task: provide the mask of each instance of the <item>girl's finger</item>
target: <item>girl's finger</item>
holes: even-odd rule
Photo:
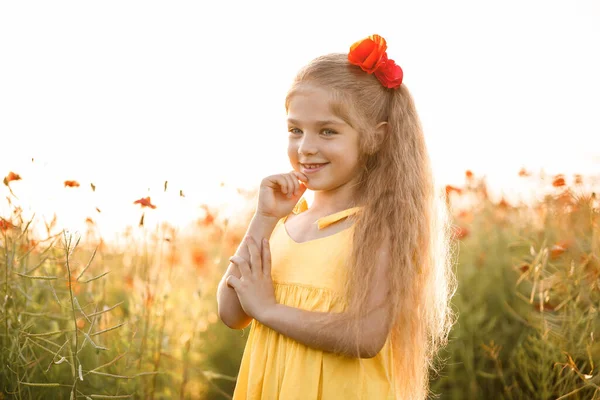
[[[250,276],[251,272],[250,266],[246,260],[242,257],[237,255],[233,255],[229,260],[231,262],[237,265],[242,275],[242,277],[246,277]]]
[[[284,176],[285,178],[288,183],[288,190],[287,197],[290,198],[297,195],[295,180],[297,183],[297,180],[290,174],[285,174]]]
[[[289,175],[293,183],[294,187],[294,196],[298,196],[299,193],[300,195],[300,183],[296,175],[292,173]]]
[[[248,237],[248,241],[247,246],[249,251],[250,257],[251,269],[253,274],[259,274],[262,270],[262,262],[259,248],[258,247],[252,237]]]
[[[275,179],[275,181],[279,184],[281,192],[285,195],[287,195],[288,191],[288,181],[281,175],[277,175]]]
[[[226,285],[237,291],[239,289],[241,282],[238,278],[232,275],[230,275],[226,280]]]
[[[269,240],[265,238],[262,243],[262,259],[263,271],[262,269],[263,274],[269,277],[271,277],[271,256]]]
[[[272,175],[265,178],[265,179],[261,185],[265,185],[275,190],[279,190],[283,192],[284,188],[283,185],[285,185],[285,181],[282,179],[280,175]]]
[[[279,191],[280,189],[281,193],[286,194],[287,192],[287,184],[285,180],[285,179],[282,178],[281,175],[276,175],[271,179],[273,179],[273,183],[274,181],[279,187]]]
[[[308,181],[308,177],[305,175],[301,173],[296,171],[292,171],[292,172],[296,177],[299,180],[303,182],[307,182]]]

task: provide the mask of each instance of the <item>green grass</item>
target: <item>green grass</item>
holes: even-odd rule
[[[215,288],[242,236],[243,220],[236,229],[211,217],[198,222],[196,229],[187,236],[165,223],[155,229],[139,226],[135,235],[125,237],[126,246],[120,250],[64,232],[34,238],[29,221],[23,221],[19,210],[1,217],[0,230],[0,397],[20,399],[74,398],[213,399],[231,398],[248,330],[232,331],[217,320]],[[600,203],[594,193],[576,193],[577,187],[557,185],[533,206],[494,203],[488,199],[484,181],[470,177],[460,193],[448,192],[455,225],[461,227],[459,262],[457,270],[459,289],[452,302],[460,318],[452,331],[449,345],[441,355],[447,362],[440,375],[432,381],[432,389],[443,399],[600,399],[600,345],[597,340],[600,333]],[[468,199],[468,209],[456,205]]]

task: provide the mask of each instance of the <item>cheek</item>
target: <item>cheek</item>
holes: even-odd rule
[[[335,159],[339,166],[343,166],[343,169],[349,172],[354,171],[358,168],[359,162],[359,158],[360,152],[357,145],[344,145],[336,149],[335,154]]]
[[[288,156],[290,160],[290,161],[295,162],[297,159],[298,155],[297,151],[297,147],[294,144],[290,143],[287,150],[288,152]]]

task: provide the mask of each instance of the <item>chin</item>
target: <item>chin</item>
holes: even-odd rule
[[[319,190],[319,186],[318,184],[316,185],[313,183],[309,181],[309,182],[303,184],[306,186],[307,190],[315,191]]]
[[[307,190],[309,190],[313,191],[317,190],[313,184],[309,182],[303,184],[306,186]]]
[[[309,182],[304,185],[307,187],[307,190],[310,190],[314,192],[319,191],[325,191],[331,189],[325,184],[320,184],[317,182],[313,183],[309,181]]]

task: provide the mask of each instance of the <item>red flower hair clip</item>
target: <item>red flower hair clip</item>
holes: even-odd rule
[[[354,43],[350,48],[348,55],[348,59],[351,64],[359,66],[364,71],[370,74],[374,73],[383,86],[396,89],[402,84],[403,74],[403,70],[393,60],[389,59],[386,52],[387,46],[385,39],[380,36],[375,34]]]

